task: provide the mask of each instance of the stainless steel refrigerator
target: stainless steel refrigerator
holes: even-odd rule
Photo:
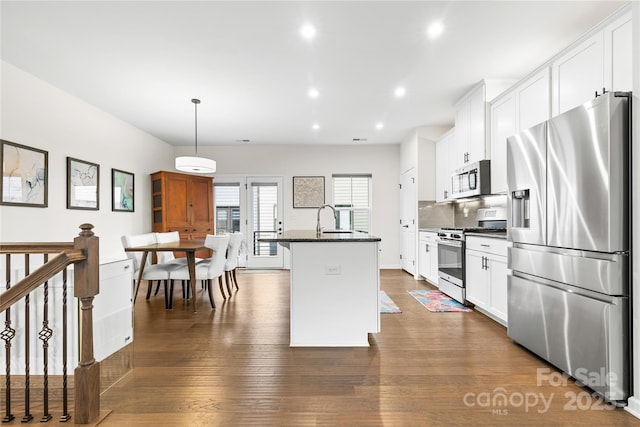
[[[630,253],[630,99],[629,93],[608,93],[507,139],[508,208],[508,238],[513,244],[509,250],[508,305],[508,336],[611,401],[625,401],[629,395],[630,379],[629,273]]]

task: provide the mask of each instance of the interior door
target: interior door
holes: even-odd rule
[[[279,244],[272,242],[259,242],[258,238],[270,237],[283,230],[283,177],[247,177],[247,243],[248,251],[247,268],[284,268],[283,248]]]
[[[417,209],[415,175],[415,170],[413,168],[401,175],[400,180],[400,245],[401,267],[409,273],[415,275],[416,271],[415,259],[416,257],[416,242],[415,217]]]

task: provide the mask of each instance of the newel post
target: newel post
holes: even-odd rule
[[[83,250],[86,256],[86,260],[75,264],[74,269],[74,295],[80,300],[80,352],[79,363],[74,372],[75,392],[74,412],[76,424],[86,424],[98,418],[100,411],[100,364],[94,359],[93,332],[93,299],[99,292],[99,238],[93,234],[93,224],[81,224],[79,236],[74,239],[74,248]]]

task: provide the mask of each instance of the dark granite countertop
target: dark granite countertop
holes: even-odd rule
[[[337,233],[333,232],[324,232],[318,235],[315,230],[289,230],[275,237],[258,239],[259,241],[266,242],[322,242],[376,242],[381,241],[381,238],[362,232],[355,232],[347,233],[341,232]]]

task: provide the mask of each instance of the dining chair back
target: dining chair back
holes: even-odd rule
[[[123,235],[121,238],[122,243],[124,248],[128,248],[132,247],[149,245],[157,243],[155,233],[144,233],[146,234],[130,235]],[[142,257],[142,252],[125,252],[128,258],[132,259],[134,266],[135,271],[139,271]],[[145,268],[151,264],[151,260],[148,256]]]
[[[230,235],[229,247],[227,253],[227,259],[224,270],[225,272],[225,278],[229,294],[231,297],[231,283],[233,283],[236,289],[239,289],[237,280],[236,271],[238,264],[238,259],[241,245],[243,238],[243,234],[240,232],[235,232]]]
[[[212,250],[212,256],[201,261],[196,264],[195,269],[196,276],[195,280],[205,281],[209,296],[211,307],[215,308],[213,296],[212,285],[213,279],[218,278],[220,289],[223,296],[226,300],[222,287],[222,275],[224,272],[224,268],[226,261],[226,254],[229,241],[230,235],[226,234],[224,235],[207,235],[205,239],[205,246]],[[171,272],[171,278],[177,280],[190,280],[188,266],[184,265],[176,270]]]
[[[161,244],[164,243],[171,243],[180,241],[180,237],[179,232],[175,231],[171,232],[159,232],[155,233],[157,243]],[[176,259],[173,252],[163,251],[157,253],[157,260],[159,264],[167,263],[176,261]]]

